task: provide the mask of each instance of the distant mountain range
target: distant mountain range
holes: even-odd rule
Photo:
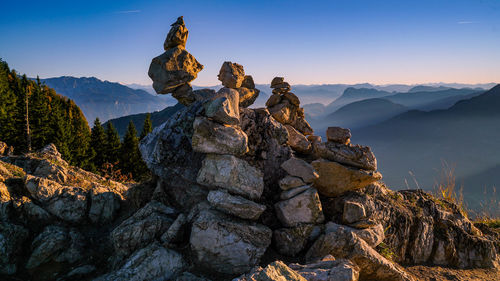
[[[67,76],[53,78],[41,79],[41,81],[50,87],[55,89],[57,93],[72,99],[81,109],[91,125],[98,116],[102,121],[122,116],[144,112],[153,112],[164,108],[175,103],[150,94],[143,90],[130,88],[121,84],[100,80],[94,77],[85,77],[79,78]]]
[[[491,192],[494,186],[500,187],[500,117],[500,84],[486,92],[460,101],[448,109],[425,112],[416,110],[409,111],[377,124],[353,131],[353,142],[371,146],[377,158],[380,170],[384,176],[384,181],[394,188],[417,188],[432,189],[439,180],[443,162],[454,168],[457,178],[457,185],[463,185],[465,195],[473,207],[480,200],[484,200],[482,193],[486,190]],[[488,197],[495,196],[500,203],[500,193]]]

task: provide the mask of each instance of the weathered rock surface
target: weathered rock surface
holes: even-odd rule
[[[155,280],[168,280],[181,272],[187,266],[181,254],[169,249],[162,247],[159,243],[155,242],[148,246],[137,251],[132,255],[128,259],[122,267],[118,270],[97,278],[96,281],[101,281],[132,280],[136,281]]]
[[[178,18],[176,22],[175,22],[171,25],[172,27],[167,35],[167,36],[164,43],[164,50],[166,51],[171,48],[178,46],[180,46],[185,47],[188,35],[188,31],[186,27],[182,16]]]
[[[214,191],[210,191],[207,197],[208,202],[214,207],[218,210],[231,215],[244,219],[257,220],[260,216],[265,210],[266,206],[262,205],[246,199],[239,196],[234,196],[230,195],[227,191],[223,190],[216,190]]]
[[[84,255],[84,250],[85,244],[84,237],[79,232],[74,229],[67,229],[63,227],[55,226],[48,226],[34,239],[31,246],[33,250],[26,264],[26,269],[33,270],[44,265],[50,267],[57,271],[58,267],[54,264],[72,264],[82,259]],[[46,275],[48,271],[44,270],[44,275]]]
[[[320,200],[317,191],[313,188],[309,188],[309,189],[301,193],[294,197],[284,201],[281,201],[275,204],[276,214],[277,216],[284,226],[293,227],[301,223],[320,223],[324,221],[324,217]]]
[[[90,220],[94,223],[98,223],[102,224],[111,222],[115,218],[120,207],[120,202],[124,199],[121,195],[112,191],[108,188],[103,186],[92,189],[90,196],[91,205],[89,211],[88,215]]]
[[[245,154],[248,150],[248,140],[247,135],[238,127],[219,124],[212,121],[205,117],[196,117],[193,126],[194,126],[194,130],[192,138],[192,147],[195,152],[206,153],[241,155]]]
[[[291,256],[296,256],[300,252],[305,249],[307,243],[313,241],[320,235],[321,231],[321,227],[311,224],[303,224],[296,227],[290,228],[282,228],[278,229],[273,232],[273,240],[276,248],[279,253],[284,255]]]
[[[338,258],[345,258],[355,263],[360,269],[360,279],[365,280],[414,280],[414,278],[407,274],[402,267],[386,259],[379,254],[362,239],[352,232],[338,227],[337,230],[320,236],[306,254],[306,261],[314,261],[320,259],[325,256],[330,254]]]
[[[325,223],[325,233],[335,232],[339,231],[348,232],[352,232],[362,239],[370,246],[374,248],[380,244],[385,238],[384,229],[382,225],[378,224],[372,227],[363,229],[358,229],[343,225],[341,225],[331,222]]]
[[[303,185],[305,186],[300,186],[295,188],[289,189],[285,191],[281,192],[280,197],[281,200],[286,200],[291,198],[307,190],[312,187],[309,185]]]
[[[268,228],[262,225],[245,222],[236,221],[213,211],[203,211],[197,217],[192,226],[190,241],[191,248],[194,252],[197,265],[211,271],[227,274],[240,274],[249,270],[258,263],[260,259],[271,242],[272,231]]]
[[[27,229],[22,226],[0,221],[0,274],[4,274],[11,275],[18,271],[18,264],[21,258],[19,254],[27,238],[29,233]]]
[[[314,185],[322,195],[333,197],[338,196],[348,191],[357,190],[381,179],[382,175],[378,172],[366,171],[347,167],[335,162],[320,159],[312,162],[312,165],[317,172],[319,176],[318,178],[314,180]]]
[[[288,143],[292,149],[300,153],[310,153],[312,149],[311,143],[308,141],[306,137],[296,130],[290,125],[285,125],[289,135]]]
[[[252,76],[250,75],[245,75],[242,83],[241,86],[242,87],[249,89],[255,89],[255,84]]]
[[[359,268],[354,264],[348,260],[344,259],[340,259],[336,260],[334,258],[330,259],[325,258],[319,262],[303,265],[294,263],[289,265],[289,267],[295,270],[307,280],[310,281],[355,281],[359,280]]]
[[[235,125],[240,124],[239,115],[239,93],[232,89],[228,88],[221,88],[216,94],[216,98],[204,104],[205,111],[205,115],[213,120],[222,124]]]
[[[218,78],[222,83],[225,87],[232,88],[240,88],[245,77],[243,66],[239,64],[226,61],[223,64],[218,75]]]
[[[254,103],[258,97],[260,92],[258,89],[253,88],[248,88],[243,86],[244,83],[242,83],[242,87],[236,89],[236,90],[239,94],[239,106],[242,107],[248,107]]]
[[[377,170],[377,164],[376,159],[370,148],[365,146],[355,145],[346,145],[330,142],[325,143],[315,144],[315,150],[318,157],[321,158],[332,161],[358,168],[373,171]]]
[[[291,189],[305,185],[304,181],[301,178],[287,175],[287,176],[281,179],[279,183],[280,188],[285,191]]]
[[[232,280],[234,281],[308,281],[298,273],[287,266],[287,265],[280,261],[276,261],[269,264],[264,268],[258,267],[255,268],[248,274]]]
[[[363,205],[357,202],[352,202],[348,201],[344,203],[343,216],[342,218],[344,222],[349,224],[357,222],[365,218],[366,216],[366,212]]]
[[[138,211],[129,218],[123,222],[112,231],[111,236],[112,242],[116,253],[122,256],[127,256],[136,250],[147,244],[148,244],[159,238],[164,232],[168,230],[174,220],[172,217],[176,214],[175,210],[158,202],[152,201]]]
[[[213,186],[225,189],[236,194],[242,195],[252,199],[258,199],[262,194],[264,188],[264,184],[262,172],[249,164],[244,160],[235,157],[231,155],[222,155],[208,154],[203,161],[202,166],[198,173],[197,182],[203,185]]]
[[[190,82],[196,78],[198,73],[203,69],[203,65],[198,62],[194,57],[181,46],[177,46],[167,50],[161,55],[152,60],[148,73],[149,77],[153,80],[153,87],[158,94],[166,94],[171,93],[178,87]]]
[[[317,179],[318,175],[312,165],[303,160],[298,158],[293,157],[281,164],[281,168],[285,170],[289,174],[300,178],[307,183],[311,183]]]
[[[340,127],[328,127],[327,131],[326,132],[327,140],[333,142],[347,145],[348,144],[350,143],[351,133],[349,129],[345,129]]]

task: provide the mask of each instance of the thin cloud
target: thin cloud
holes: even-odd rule
[[[122,11],[116,11],[115,14],[126,14],[135,13],[139,13],[142,11],[140,10],[126,10]]]
[[[460,21],[456,23],[459,24],[474,24],[479,22],[471,21]]]

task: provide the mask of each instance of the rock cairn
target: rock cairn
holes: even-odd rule
[[[165,53],[151,61],[150,74],[156,91],[161,94],[170,93],[186,106],[140,141],[140,152],[155,177],[154,183],[129,187],[67,165],[53,144],[31,155],[0,157],[0,246],[0,275],[12,275],[21,280],[173,280],[178,281],[241,280],[415,280],[397,262],[412,264],[426,263],[460,267],[495,267],[498,263],[499,238],[484,225],[480,230],[464,216],[456,205],[435,199],[422,191],[392,192],[381,183],[376,160],[369,147],[350,144],[351,133],[348,129],[328,127],[326,143],[317,137],[305,119],[298,97],[292,93],[290,85],[278,76],[272,82],[273,93],[265,108],[249,108],[259,93],[250,76],[246,76],[241,65],[229,62],[222,64],[219,77],[224,87],[217,91],[205,89],[193,91],[189,84],[202,67],[184,48],[188,32],[181,16],[172,26],[164,45]]]

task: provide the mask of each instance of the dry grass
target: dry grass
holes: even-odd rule
[[[461,211],[464,216],[468,216],[468,212],[466,206],[463,195],[463,187],[457,188],[455,174],[455,166],[449,165],[446,161],[442,161],[442,169],[440,173],[440,180],[435,185],[435,195],[438,199],[442,199],[455,204],[459,207]]]

